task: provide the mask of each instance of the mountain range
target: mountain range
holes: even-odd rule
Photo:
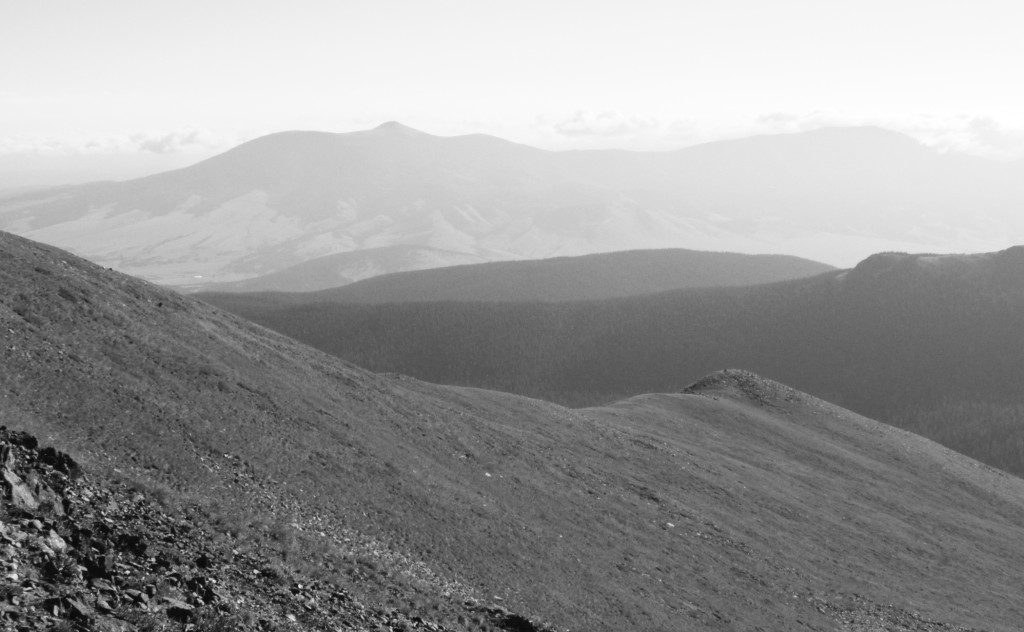
[[[190,167],[125,182],[107,182],[6,194],[0,201],[0,229],[63,247],[107,266],[164,284],[191,288],[217,282],[233,282],[269,274],[319,257],[347,253],[379,257],[384,247],[430,248],[480,260],[530,259],[634,249],[680,248],[757,253],[786,253],[834,263],[852,263],[868,253],[886,249],[919,250],[922,244],[960,251],[1024,240],[1018,212],[1024,202],[1024,162],[1003,163],[930,149],[904,135],[875,128],[831,128],[796,134],[764,136],[711,143],[668,152],[546,151],[483,135],[440,137],[388,122],[375,129],[350,133],[284,132],[258,138]]]
[[[440,266],[422,270],[378,275],[351,283],[338,283],[317,291],[302,291],[304,285],[338,277],[321,269],[319,259],[270,275],[235,283],[204,286],[198,296],[218,300],[210,295],[219,292],[289,292],[291,296],[274,296],[276,301],[378,303],[420,301],[567,301],[635,296],[682,288],[754,285],[815,275],[834,268],[821,263],[784,255],[750,255],[671,249],[614,252],[580,256],[533,260]]]
[[[415,271],[458,266],[484,262],[483,258],[478,256],[426,247],[398,245],[373,248],[318,257],[268,274],[237,281],[181,284],[173,287],[181,291],[228,292],[257,292],[261,291],[306,292],[336,288],[383,275],[408,271]]]
[[[828,271],[812,277],[750,287],[681,289],[642,296],[550,303],[537,300],[490,302],[494,281],[471,296],[472,284],[439,295],[464,294],[457,300],[426,302],[414,283],[387,283],[389,277],[364,282],[370,287],[397,288],[383,304],[343,302],[347,288],[308,294],[278,295],[203,295],[203,299],[372,370],[403,373],[434,382],[492,388],[579,406],[602,404],[640,393],[665,391],[724,366],[742,366],[858,412],[924,434],[952,448],[1017,474],[1024,474],[1024,432],[1018,423],[1024,404],[1017,377],[1024,374],[1024,284],[1024,246],[998,252],[968,255],[915,255],[889,252],[871,256],[852,269]],[[427,276],[450,279],[450,273],[438,269]]]
[[[72,553],[103,567],[102,551],[77,550],[92,543],[126,563],[102,571],[122,578],[105,584],[78,579],[73,605],[63,596],[32,616],[52,617],[66,609],[84,626],[102,606],[92,594],[129,596],[146,568],[164,559],[161,575],[192,587],[197,569],[228,564],[227,558],[182,564],[163,554],[154,563],[135,553],[145,543],[118,535],[152,514],[145,497],[196,508],[162,525],[211,529],[209,546],[190,535],[187,546],[229,556],[251,577],[249,589],[236,572],[212,593],[222,604],[225,591],[261,591],[260,621],[239,619],[234,629],[316,629],[331,612],[301,607],[335,594],[369,603],[375,622],[400,609],[404,630],[827,630],[900,629],[916,631],[1016,630],[1024,612],[1019,586],[1024,530],[1024,482],[912,434],[889,427],[744,370],[716,371],[690,385],[682,374],[670,392],[637,396],[600,407],[575,410],[533,399],[474,388],[437,386],[406,377],[371,373],[195,300],[84,261],[57,249],[0,232],[0,420],[70,454],[92,480],[129,479],[145,496],[69,487],[67,509],[76,525],[103,524],[112,541],[71,539]],[[49,579],[0,576],[0,587],[18,601],[0,614],[11,622]],[[5,533],[36,543],[31,515],[5,517]],[[2,465],[17,468],[38,452],[22,437]],[[932,264],[881,259],[857,273]],[[333,628],[363,630],[368,623],[335,618]],[[828,273],[813,284],[844,284],[838,273]],[[165,599],[170,588],[160,582],[151,599]],[[130,616],[123,608],[104,617]]]

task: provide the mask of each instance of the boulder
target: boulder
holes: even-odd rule
[[[15,507],[24,511],[33,512],[39,508],[39,502],[28,485],[16,474],[8,469],[4,469],[2,473],[5,494]]]

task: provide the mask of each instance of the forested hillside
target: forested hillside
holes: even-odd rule
[[[865,414],[921,431],[947,445],[1014,472],[1024,472],[1024,458],[1019,447],[1024,430],[1008,423],[982,432],[965,430],[971,425],[986,426],[984,417],[941,424],[938,419],[953,419],[953,410],[985,404],[1007,411],[1024,402],[1018,377],[1024,374],[1024,246],[996,253],[964,256],[875,255],[849,271],[827,273],[813,278],[755,287],[696,289],[634,298],[558,304],[528,303],[309,304],[285,305],[246,297],[215,297],[215,303],[373,370],[402,372],[435,382],[472,385],[510,391],[578,406],[607,402],[630,394],[664,391],[723,367],[746,367]]]
[[[752,285],[812,276],[834,268],[827,265],[801,258],[781,255],[751,255],[678,249],[624,251],[572,257],[463,265],[386,275],[315,293],[291,298],[299,302],[329,302],[380,303],[422,301],[536,301],[559,302],[635,296],[691,287],[715,287]]]

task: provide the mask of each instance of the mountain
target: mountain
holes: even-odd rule
[[[1024,407],[1017,376],[1024,374],[1024,284],[1024,246],[995,253],[941,256],[888,253],[869,257],[854,268],[786,282],[753,287],[689,289],[631,298],[561,303],[487,303],[442,302],[369,305],[326,303],[312,298],[210,295],[205,299],[372,370],[401,372],[434,382],[499,389],[573,405],[594,405],[641,393],[671,389],[680,381],[692,381],[721,366],[743,366],[864,414],[917,431],[959,451],[1012,472],[1024,475],[1024,431],[1017,422]]]
[[[320,257],[265,275],[239,281],[218,283],[196,283],[175,288],[184,291],[199,289],[209,292],[258,292],[263,291],[308,292],[338,287],[373,277],[406,271],[426,270],[441,267],[481,263],[482,259],[473,255],[416,246],[389,246],[342,253]]]
[[[750,285],[810,276],[830,270],[831,266],[794,257],[778,255],[748,255],[671,249],[630,251],[548,259],[450,266],[433,269],[380,275],[343,286],[291,297],[296,302],[324,302],[335,301],[369,303],[452,300],[461,301],[566,301],[622,297],[690,287]],[[299,291],[300,283],[270,287],[264,282],[259,283],[268,290]],[[203,292],[225,291],[248,291],[239,286],[227,287],[214,286],[205,288]]]
[[[4,531],[25,544],[4,549],[35,577],[0,577],[5,593],[18,597],[0,616],[31,615],[36,622],[70,611],[80,626],[102,611],[99,598],[139,600],[102,616],[127,617],[130,625],[193,626],[168,598],[223,600],[231,619],[216,629],[317,628],[325,625],[356,630],[382,624],[414,630],[658,630],[795,629],[1016,630],[1024,610],[1019,584],[1024,528],[1024,483],[919,437],[881,424],[745,371],[717,371],[680,392],[644,395],[602,407],[576,410],[504,393],[438,386],[403,377],[372,374],[204,304],[12,235],[0,233],[0,416],[7,427],[29,432],[72,458],[92,482],[117,477],[143,491],[138,496],[115,486],[61,486],[49,468],[66,461],[55,452],[43,458],[22,438],[4,453],[3,468],[19,477],[37,469],[38,495],[50,489],[66,498],[69,518],[4,516]],[[49,565],[37,542],[52,530],[76,550],[64,554],[121,579],[88,582],[68,567],[69,595],[29,608],[63,566]],[[206,561],[173,558],[164,537],[183,542],[183,556],[208,550]],[[368,605],[366,620],[341,607],[350,598]],[[168,504],[168,519],[153,513],[156,500]],[[91,541],[72,538],[92,527]],[[224,586],[207,578],[223,572]],[[156,603],[143,610],[143,594]]]
[[[258,138],[191,167],[130,181],[98,183],[25,193],[0,199],[0,228],[72,250],[104,265],[165,284],[186,286],[238,281],[271,273],[321,256],[389,246],[436,248],[488,260],[532,259],[635,249],[681,248],[756,253],[784,253],[833,262],[851,262],[880,249],[920,249],[920,243],[962,250],[1024,238],[1018,212],[1024,199],[1022,163],[1001,163],[933,151],[905,136],[875,128],[837,128],[712,143],[670,152],[545,151],[482,135],[438,137],[393,123],[354,133],[284,132]]]

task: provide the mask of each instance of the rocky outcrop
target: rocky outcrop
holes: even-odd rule
[[[760,376],[749,371],[733,369],[724,369],[710,374],[680,391],[685,394],[704,395],[714,397],[718,395],[732,395],[765,406],[771,406],[786,402],[794,402],[808,399],[808,396],[778,382]]]
[[[295,580],[258,555],[238,555],[225,544],[217,545],[212,534],[186,516],[173,515],[127,484],[100,485],[86,479],[72,458],[51,448],[38,449],[34,437],[0,427],[0,464],[4,490],[0,527],[0,628],[23,631],[48,629],[125,631],[130,630],[265,630],[297,626],[301,629],[376,629],[390,621],[386,614],[369,612],[345,593],[316,582]],[[440,626],[424,622],[407,629],[440,630]]]
[[[52,448],[39,448],[37,440],[29,434],[0,427],[0,477],[4,491],[0,512],[0,629],[27,632],[42,630],[125,632],[139,630],[197,632],[234,632],[272,630],[396,630],[442,632],[451,628],[393,610],[366,607],[338,586],[299,575],[258,550],[238,551],[230,540],[206,527],[202,518],[184,505],[171,507],[168,500],[161,502],[139,485],[89,479],[71,457]],[[466,602],[467,618],[489,623],[490,629],[520,632],[545,632],[546,628],[499,607]]]

